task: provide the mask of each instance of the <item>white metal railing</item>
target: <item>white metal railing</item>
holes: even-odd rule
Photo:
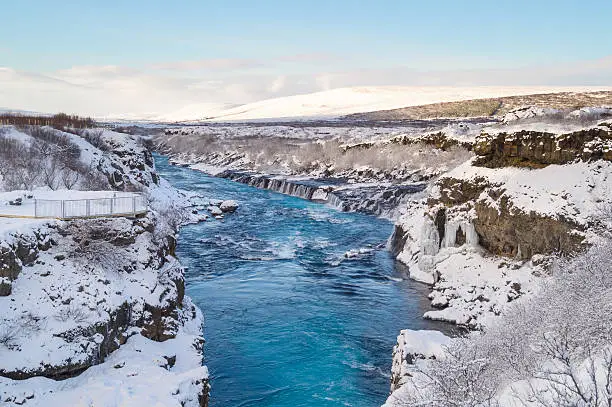
[[[83,199],[73,200],[60,200],[38,199],[34,199],[34,217],[39,218],[54,218],[65,219],[82,218],[104,216],[135,216],[147,212],[147,201],[144,195],[137,194],[130,196],[102,198]]]

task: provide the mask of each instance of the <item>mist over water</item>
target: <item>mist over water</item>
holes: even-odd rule
[[[198,192],[209,198],[236,199],[240,205],[238,210],[221,221],[213,220],[185,227],[181,230],[177,252],[178,257],[187,268],[187,292],[205,314],[205,361],[212,375],[211,406],[374,406],[383,404],[389,392],[392,349],[400,329],[442,329],[444,325],[423,320],[421,316],[428,308],[427,287],[409,280],[384,246],[394,226],[388,221],[365,215],[341,212],[322,205],[213,177],[185,168],[169,166],[165,157],[156,156],[157,172],[177,187]]]

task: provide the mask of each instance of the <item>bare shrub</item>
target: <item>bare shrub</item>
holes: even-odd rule
[[[131,242],[129,232],[117,228],[115,222],[103,220],[84,220],[71,222],[65,233],[71,235],[73,242],[68,255],[85,270],[94,271],[111,272],[119,275],[131,272],[133,268],[121,247]]]
[[[108,178],[98,171],[96,167],[93,166],[86,170],[77,171],[82,174],[81,185],[85,190],[105,190],[110,188],[110,184]]]
[[[33,333],[38,332],[46,326],[46,318],[39,315],[35,314],[31,311],[29,311],[20,317],[19,322],[21,329],[29,333]]]
[[[61,171],[60,176],[60,178],[64,187],[69,190],[73,189],[77,184],[80,178],[80,174],[77,172],[67,168],[65,168]]]
[[[103,136],[103,130],[97,129],[94,130],[90,129],[84,129],[80,131],[79,130],[78,134],[92,145],[97,148],[103,151],[109,151],[109,146],[105,142]]]
[[[60,185],[59,174],[60,176],[60,166],[58,161],[52,158],[42,165],[42,172],[41,174],[44,184],[52,190],[56,190]]]
[[[88,321],[90,315],[86,309],[82,306],[70,304],[70,305],[63,307],[56,313],[55,318],[62,322],[72,321],[78,324]]]
[[[175,235],[181,226],[189,222],[191,217],[188,208],[179,207],[174,202],[169,205],[160,207],[153,202],[149,201],[156,209],[158,215],[157,217],[159,221],[156,224],[153,239],[158,242],[163,242],[170,237]]]
[[[42,163],[39,155],[35,149],[22,146],[18,146],[10,152],[8,159],[1,169],[5,185],[10,189],[14,190],[23,188],[29,190],[33,189],[41,175]]]
[[[4,320],[0,326],[0,346],[4,346],[6,348],[11,349],[15,347],[17,339],[20,333],[19,327],[13,326],[13,322]]]
[[[574,259],[561,262],[555,266],[553,276],[544,285],[537,296],[517,304],[484,334],[473,334],[470,338],[457,340],[444,359],[421,364],[412,382],[414,389],[405,401],[405,405],[463,406],[492,405],[499,401],[496,397],[503,393],[526,406],[541,407],[609,407],[612,403],[612,274],[608,268],[612,257],[612,243],[607,242]]]

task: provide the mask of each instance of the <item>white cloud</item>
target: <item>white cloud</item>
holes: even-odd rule
[[[274,80],[268,88],[269,93],[274,93],[274,94],[279,92],[284,88],[286,80],[286,76],[280,76],[275,79]]]
[[[61,111],[98,116],[125,116],[129,114],[138,116],[159,115],[191,105],[206,103],[242,104],[264,99],[350,86],[391,85],[415,86],[430,85],[444,86],[517,85],[606,85],[612,83],[612,55],[598,60],[580,61],[572,64],[515,69],[434,71],[424,72],[402,67],[383,69],[358,69],[351,71],[318,71],[296,74],[277,59],[271,62],[279,73],[258,69],[267,62],[242,59],[184,61],[157,65],[158,69],[145,68],[141,69],[111,65],[105,66],[79,66],[48,73],[36,73],[20,71],[8,67],[0,68],[0,107],[49,112]],[[288,61],[318,60],[316,55],[286,57]]]

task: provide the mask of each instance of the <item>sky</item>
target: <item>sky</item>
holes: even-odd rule
[[[66,112],[97,115],[165,113],[192,104],[241,104],[259,100],[349,86],[441,85],[449,86],[510,85],[612,85],[612,0],[452,1],[361,1],[357,0],[265,1],[155,1],[60,1],[26,0],[4,2],[0,27],[0,108]]]

